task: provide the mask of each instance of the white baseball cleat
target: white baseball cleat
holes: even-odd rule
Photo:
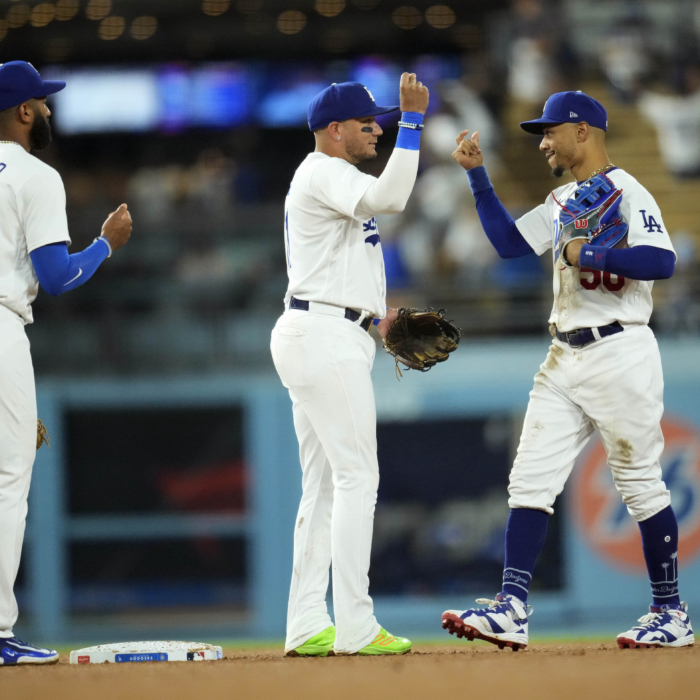
[[[650,612],[639,619],[640,625],[634,627],[630,630],[617,636],[617,643],[620,649],[632,648],[666,647],[680,647],[693,645],[695,640],[689,617],[687,613],[688,607],[687,602],[681,602],[680,605],[650,605]]]
[[[514,596],[499,593],[495,600],[485,599],[476,599],[477,604],[489,605],[487,609],[469,609],[464,611],[448,610],[442,614],[442,627],[460,638],[466,637],[469,641],[481,639],[497,645],[501,649],[507,646],[515,651],[526,648],[528,643],[528,618],[533,610],[532,606],[527,605]]]

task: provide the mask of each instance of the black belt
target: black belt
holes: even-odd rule
[[[563,333],[555,328],[555,332],[556,338],[562,342],[566,343],[571,347],[577,349],[589,345],[597,340],[593,333],[593,329],[589,328],[579,329]],[[601,338],[616,334],[624,330],[623,326],[616,321],[611,324],[599,327],[597,329]]]
[[[290,302],[290,309],[309,311],[309,301],[305,300],[299,300],[292,296]],[[360,313],[350,308],[345,308],[345,318],[354,323],[358,321],[361,316]],[[359,324],[365,331],[369,331],[374,317],[368,316]]]

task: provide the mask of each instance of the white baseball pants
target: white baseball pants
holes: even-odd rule
[[[289,310],[280,317],[272,333],[271,348],[276,369],[292,400],[295,429],[299,442],[303,492],[294,533],[294,560],[287,621],[286,651],[290,651],[333,624],[326,606],[329,570],[332,565],[333,599],[336,631],[335,652],[354,653],[373,640],[381,627],[373,615],[373,602],[368,593],[370,556],[379,474],[377,456],[375,399],[370,375],[376,348],[374,341],[359,325],[344,318],[344,309],[312,303],[309,311]]]
[[[34,377],[29,345],[22,319],[0,303],[0,637],[11,637],[18,614],[18,609],[13,589],[19,566],[24,535],[28,493],[36,450],[36,436],[37,414]]]
[[[544,363],[535,377],[518,450],[510,478],[510,508],[533,508],[553,513],[552,505],[563,489],[575,462],[595,429],[599,430],[617,488],[631,515],[638,521],[644,521],[670,505],[670,494],[663,482],[659,459],[665,445],[660,425],[663,410],[663,381],[661,361],[656,340],[649,326],[636,326],[577,350],[555,339]]]

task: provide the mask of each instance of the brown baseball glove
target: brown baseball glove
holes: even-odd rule
[[[45,443],[50,447],[50,440],[48,432],[42,421],[38,419],[37,422],[37,434],[36,449],[39,450],[41,446]]]
[[[444,318],[444,309],[436,311],[432,309],[421,311],[417,309],[399,308],[397,317],[389,327],[384,343],[385,350],[394,356],[398,374],[401,375],[399,362],[409,368],[425,372],[439,362],[444,362],[460,343],[461,331],[452,323]]]

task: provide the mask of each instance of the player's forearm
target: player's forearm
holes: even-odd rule
[[[633,280],[654,280],[670,278],[673,274],[675,266],[675,256],[672,251],[648,245],[642,245],[629,248],[606,248],[584,244],[579,255],[579,262],[580,266],[611,273]]]
[[[363,211],[372,214],[395,214],[403,211],[413,190],[418,172],[420,137],[420,130],[400,127],[396,145],[381,176],[367,190],[357,207]],[[402,121],[418,125],[422,124],[423,115],[415,112],[403,112]]]
[[[498,198],[488,176],[484,165],[467,171],[470,186],[475,199],[477,211],[485,233],[501,258],[513,258],[525,256],[534,252],[518,229],[515,222]]]
[[[31,259],[41,287],[52,296],[56,296],[80,286],[90,278],[99,266],[108,256],[110,252],[109,247],[104,240],[99,239],[84,250],[72,255],[68,254],[67,246],[63,243],[50,244],[36,249],[30,253]]]

